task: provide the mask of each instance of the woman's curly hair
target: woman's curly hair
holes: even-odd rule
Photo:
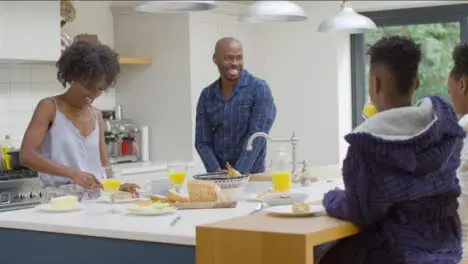
[[[112,49],[109,46],[97,43],[92,43],[82,40],[77,40],[64,50],[56,65],[58,71],[57,76],[58,81],[65,87],[73,81],[80,81],[83,86],[89,89],[95,89],[94,85],[103,78],[105,78],[107,86],[106,88],[113,86],[115,83],[120,71],[119,55]]]
[[[463,43],[456,46],[453,51],[452,54],[453,63],[454,63],[451,73],[454,77],[458,79],[465,76],[468,76],[468,44],[464,43]]]

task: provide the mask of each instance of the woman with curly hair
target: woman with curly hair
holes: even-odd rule
[[[58,70],[57,75],[58,81],[65,87],[69,87],[63,94],[43,99],[39,102],[24,136],[20,153],[20,160],[21,164],[39,172],[39,178],[47,193],[61,192],[86,193],[94,196],[98,194],[101,187],[100,181],[103,177],[102,167],[109,165],[104,138],[104,123],[101,112],[92,106],[93,101],[115,83],[120,71],[118,54],[106,45],[89,43],[85,41],[76,41],[63,52],[56,65]],[[134,192],[138,186],[129,184],[123,184],[121,190]]]

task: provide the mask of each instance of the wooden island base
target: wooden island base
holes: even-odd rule
[[[306,217],[297,218],[272,216],[265,213],[258,213],[252,215],[214,223],[197,227],[196,240],[196,258],[197,264],[283,264],[313,264],[313,250],[314,246],[337,240],[355,234],[360,230],[354,224],[326,216]]]

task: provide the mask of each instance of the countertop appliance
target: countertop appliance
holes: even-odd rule
[[[140,137],[139,129],[131,119],[123,119],[122,110],[122,105],[117,105],[115,110],[107,111],[103,111],[103,116],[105,124],[105,141],[110,163],[113,164],[127,162],[135,162],[139,161],[139,149],[138,145],[140,141],[139,137]]]
[[[41,203],[41,199],[43,195],[42,189],[38,182],[38,176],[37,172],[25,169],[26,170],[16,170],[0,172],[0,212],[20,209],[31,208]]]

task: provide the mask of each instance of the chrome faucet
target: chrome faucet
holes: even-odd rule
[[[307,179],[304,179],[305,175],[305,171],[307,168],[307,162],[305,161],[302,162],[303,166],[303,172],[298,172],[297,167],[297,145],[299,140],[294,131],[291,138],[283,139],[273,139],[267,134],[263,132],[257,132],[249,137],[246,148],[247,151],[253,151],[253,141],[258,137],[264,137],[267,141],[278,142],[286,142],[291,143],[292,149],[292,171],[291,171],[293,182],[300,182],[303,186],[307,185]]]

